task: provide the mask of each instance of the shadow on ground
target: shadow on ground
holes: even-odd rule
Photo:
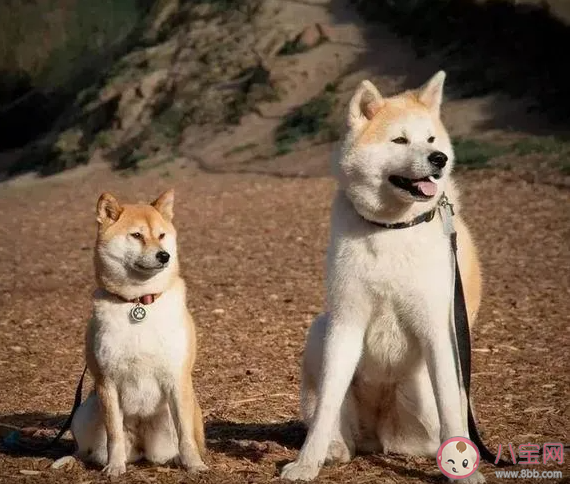
[[[254,462],[260,460],[267,449],[262,445],[251,445],[252,441],[261,444],[272,442],[287,448],[299,449],[304,441],[305,433],[305,427],[301,422],[293,420],[280,423],[239,423],[228,421],[216,420],[211,422],[206,422],[206,436],[209,448],[214,451],[237,457],[245,457]],[[51,449],[42,449],[53,437],[63,424],[68,416],[38,412],[0,416],[0,453],[11,455],[34,456],[58,456],[67,455],[73,452],[73,443],[68,439],[63,439]],[[17,444],[22,441],[23,447]],[[21,438],[17,438],[16,431]]]
[[[515,3],[505,0],[489,2],[476,2],[472,0],[435,1],[431,0],[404,0],[396,2],[372,0],[349,0],[367,21],[363,33],[369,46],[381,46],[372,52],[369,48],[356,63],[354,70],[366,67],[379,76],[405,77],[404,88],[415,88],[433,74],[433,64],[447,71],[450,97],[467,98],[499,93],[523,101],[527,112],[543,115],[554,126],[567,129],[570,106],[570,72],[558,54],[563,45],[570,45],[570,27],[552,15],[544,6]],[[524,117],[502,112],[502,106],[491,102],[485,109],[491,110],[489,119],[482,122],[480,129],[503,129],[508,128],[533,134],[544,134],[544,127],[530,126]],[[400,41],[409,41],[419,59],[405,59],[393,54],[390,42],[382,43],[383,32],[387,25],[398,36]],[[332,0],[330,10],[340,24],[345,22],[347,12],[345,0]]]

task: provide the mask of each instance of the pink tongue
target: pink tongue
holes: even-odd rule
[[[437,190],[437,185],[434,183],[430,181],[421,180],[414,183],[413,184],[423,195],[428,196],[433,196],[436,194]]]

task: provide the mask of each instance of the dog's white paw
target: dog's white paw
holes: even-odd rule
[[[483,484],[486,482],[486,478],[478,471],[472,475],[468,477],[460,479],[454,479],[450,478],[448,482],[459,482],[462,484]]]
[[[125,473],[126,471],[126,463],[124,462],[109,462],[109,464],[103,468],[103,473],[111,477],[117,477]]]
[[[186,470],[192,473],[204,472],[208,470],[208,468],[204,462],[198,457],[193,457],[189,456],[179,455],[175,460],[176,464],[177,464]]]
[[[326,460],[327,463],[332,462],[348,463],[351,459],[351,453],[347,445],[343,442],[332,440],[328,448]]]
[[[294,481],[300,480],[303,481],[310,481],[316,478],[318,474],[320,469],[318,465],[314,465],[310,464],[302,463],[298,461],[294,461],[284,466],[281,472],[280,477],[287,480]]]

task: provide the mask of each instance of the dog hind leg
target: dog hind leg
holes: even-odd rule
[[[71,427],[71,431],[77,446],[76,456],[84,461],[93,463],[100,466],[105,466],[108,462],[107,437],[99,400],[95,392],[92,391],[78,409],[72,421]],[[128,432],[125,432],[125,454],[127,457],[127,462],[135,462],[141,458],[141,454],[137,450],[134,440],[134,436]]]
[[[142,429],[142,435],[145,458],[152,463],[163,464],[176,458],[178,454],[178,440],[172,418],[168,407],[165,405],[158,413],[144,422]]]

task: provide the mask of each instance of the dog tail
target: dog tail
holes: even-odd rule
[[[201,456],[204,458],[206,454],[206,447],[204,425],[201,409],[197,400],[194,396],[194,435],[195,441]]]

